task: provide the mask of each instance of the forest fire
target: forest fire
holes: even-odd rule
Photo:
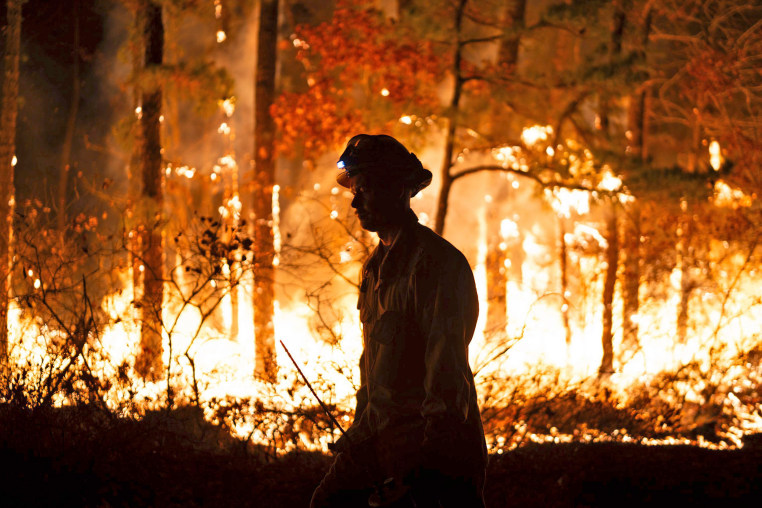
[[[596,374],[601,361],[600,295],[603,285],[600,254],[610,246],[594,215],[594,191],[560,188],[543,192],[549,206],[535,227],[521,232],[518,217],[500,219],[498,248],[504,262],[487,268],[489,194],[482,199],[474,269],[480,296],[481,318],[470,350],[472,367],[488,398],[515,397],[518,389],[527,397],[539,396],[549,382],[594,401],[602,397],[616,407],[628,407],[644,388],[664,374],[690,369],[690,375],[674,379],[668,391],[658,391],[665,405],[693,409],[685,418],[699,418],[703,407],[732,414],[733,422],[712,439],[682,431],[664,422],[664,431],[645,435],[618,428],[608,431],[583,427],[564,432],[552,425],[542,432],[521,420],[514,422],[513,441],[494,427],[489,442],[498,454],[522,442],[619,441],[653,445],[682,443],[719,448],[742,445],[743,435],[762,430],[759,406],[742,401],[735,393],[756,393],[759,366],[751,355],[762,318],[756,293],[757,273],[741,254],[722,256],[716,268],[729,288],[723,297],[703,289],[692,297],[692,330],[683,342],[674,342],[683,273],[676,265],[658,290],[665,295],[658,299],[643,299],[638,313],[630,317],[641,331],[636,349],[628,351],[616,337],[618,369],[603,380]],[[114,383],[104,390],[104,400],[113,411],[147,411],[163,407],[167,398],[204,405],[209,419],[219,418],[219,401],[268,399],[280,412],[298,414],[315,403],[293,372],[282,350],[276,353],[281,372],[276,383],[253,380],[255,336],[245,323],[253,322],[251,297],[246,285],[251,273],[241,269],[241,255],[225,261],[219,274],[206,280],[219,305],[215,320],[182,292],[194,283],[181,263],[175,268],[177,288],[166,291],[161,318],[164,327],[163,364],[167,366],[167,378],[154,382],[140,382],[131,374],[126,384]],[[287,343],[328,402],[346,422],[350,417],[358,376],[355,365],[362,345],[353,289],[347,284],[333,300],[330,318],[307,300],[283,295],[283,303],[275,303],[274,336]],[[72,357],[55,358],[49,341],[67,341],[66,333],[51,329],[17,305],[11,309],[10,364],[41,374],[73,362],[102,380],[119,379],[139,348],[140,313],[134,302],[139,301],[133,268],[117,273],[119,291],[105,295],[100,311],[106,316],[104,328],[93,331],[91,350]],[[357,280],[357,237],[329,255],[321,269],[338,270],[347,281]],[[520,270],[522,283],[504,278],[504,319],[487,324],[487,316],[495,302],[487,299],[489,279],[512,270]],[[279,448],[284,453],[296,446],[324,449],[338,434],[306,427],[295,434],[300,438]],[[264,444],[272,437],[271,430],[242,416],[228,423],[236,434]],[[558,241],[563,243],[579,282],[559,293]],[[715,190],[713,207],[748,206],[748,202],[720,181]],[[340,224],[348,200],[333,188],[327,193],[331,206],[323,210],[329,223]],[[241,203],[235,194],[218,209],[220,221],[240,221]],[[274,186],[273,201],[277,253],[272,264],[280,265],[281,246],[279,186]],[[493,151],[495,162],[522,165],[520,147]],[[600,191],[621,192],[622,181],[607,170],[599,183]],[[196,168],[167,166],[167,178],[195,179]],[[573,227],[560,237],[542,223],[554,220],[568,221],[574,216]],[[314,221],[299,202],[285,212],[290,221]],[[504,185],[529,197],[537,192],[532,184],[517,186],[515,177],[509,175]],[[68,395],[53,393],[54,405],[75,404],[82,385]],[[26,274],[34,291],[40,291],[42,273],[29,268]],[[238,263],[238,283],[231,285],[231,264]],[[520,260],[506,254],[516,246],[525,253]],[[235,168],[234,159],[224,156],[219,167]],[[346,242],[345,232],[334,232],[333,242]],[[612,303],[617,314],[621,314],[622,300],[618,296]],[[619,195],[618,203],[632,203],[631,196]],[[585,165],[584,160],[572,159],[571,165]],[[318,195],[321,186],[315,183],[312,194]],[[216,166],[212,174],[227,174]],[[532,132],[553,132],[533,127]]]
[[[95,406],[127,419],[190,407],[246,444],[276,456],[298,449],[326,451],[339,436],[277,343],[285,343],[327,406],[342,424],[352,422],[362,343],[357,301],[360,267],[379,239],[362,230],[350,207],[351,194],[334,183],[336,151],[356,132],[390,132],[406,142],[434,174],[433,186],[411,200],[420,221],[462,249],[473,269],[481,313],[469,352],[490,452],[501,454],[529,443],[612,442],[652,445],[687,444],[713,449],[742,448],[750,435],[762,433],[762,317],[760,236],[759,50],[758,7],[739,8],[715,20],[698,0],[682,6],[704,27],[723,26],[700,35],[664,2],[634,2],[626,12],[616,3],[581,14],[575,2],[447,2],[437,8],[426,2],[376,2],[374,9],[350,0],[278,16],[278,2],[232,5],[220,0],[193,7],[139,0],[101,14],[101,28],[131,33],[113,49],[94,41],[88,59],[78,58],[71,93],[93,76],[79,76],[79,65],[102,65],[120,84],[98,83],[115,111],[62,136],[61,188],[38,190],[34,167],[54,167],[38,151],[43,143],[18,129],[19,146],[3,140],[2,163],[17,184],[0,181],[2,219],[11,234],[0,235],[0,279],[6,280],[7,338],[0,339],[5,386],[0,401],[25,407]],[[18,81],[3,88],[3,119],[10,105],[24,104],[31,119],[35,100],[17,101]],[[247,60],[255,37],[256,64]]]

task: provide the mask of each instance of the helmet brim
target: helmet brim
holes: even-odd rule
[[[400,180],[411,189],[411,196],[414,196],[423,189],[430,185],[433,177],[432,173],[428,170],[421,167],[413,173],[406,175]],[[353,172],[346,170],[341,170],[336,177],[336,182],[341,186],[347,188],[351,188],[351,177],[359,172]]]

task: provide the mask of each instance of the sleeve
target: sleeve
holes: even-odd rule
[[[465,258],[459,256],[450,263],[428,263],[415,274],[416,321],[426,341],[424,362],[425,366],[424,384],[425,396],[420,412],[426,421],[426,428],[424,436],[424,453],[427,448],[446,446],[454,429],[461,428],[468,416],[473,377],[468,364],[468,346],[474,331],[478,314],[478,299],[473,275]]]
[[[366,407],[368,402],[367,375],[365,361],[365,350],[364,346],[359,360],[360,378],[360,386],[356,393],[355,421],[359,420]],[[357,308],[359,312],[359,316],[361,323],[364,318],[365,300],[368,282],[367,267],[369,262],[367,259],[360,272],[360,282]]]
[[[365,351],[363,350],[359,360],[361,383],[359,388],[356,393],[356,403],[354,419],[359,420],[367,405],[368,399],[367,385],[366,374],[364,366],[365,358]]]

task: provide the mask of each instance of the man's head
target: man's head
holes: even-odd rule
[[[422,167],[419,159],[391,136],[361,134],[351,138],[337,164],[341,171],[337,177],[337,183],[351,189],[355,196],[352,202],[363,228],[372,231],[381,231],[404,221],[409,209],[409,199],[431,183],[432,173]]]

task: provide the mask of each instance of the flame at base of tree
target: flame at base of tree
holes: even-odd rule
[[[580,224],[568,232],[569,263],[585,286],[575,288],[575,299],[544,290],[555,283],[543,261],[556,246],[526,230],[522,282],[507,280],[505,324],[485,328],[488,247],[483,233],[475,274],[482,300],[482,318],[470,350],[489,446],[498,454],[527,442],[603,441],[612,440],[650,444],[682,443],[721,448],[743,445],[743,435],[762,431],[760,391],[762,351],[755,331],[762,320],[762,309],[755,294],[757,271],[747,268],[742,253],[720,258],[716,269],[727,272],[726,299],[703,290],[692,293],[688,341],[673,341],[680,288],[675,271],[661,298],[643,298],[637,318],[641,337],[637,349],[623,348],[619,331],[613,336],[615,373],[603,381],[597,375],[601,354],[601,309],[597,298],[604,286],[593,230]],[[238,322],[252,322],[251,261],[240,257],[239,277],[232,279],[224,264],[251,245],[244,231],[205,217],[171,239],[179,263],[167,270],[161,317],[163,380],[143,380],[135,373],[135,356],[140,347],[140,317],[129,258],[119,244],[98,235],[98,220],[80,216],[73,226],[82,234],[100,237],[99,250],[83,250],[76,241],[61,249],[59,242],[39,242],[57,237],[42,225],[48,212],[33,206],[24,209],[28,229],[21,228],[16,269],[16,297],[11,310],[10,373],[2,399],[26,406],[96,404],[118,414],[140,416],[151,410],[184,405],[200,406],[209,420],[276,454],[299,448],[324,450],[338,435],[280,349],[275,360],[281,366],[274,384],[252,379],[256,359],[252,338],[243,333],[231,337],[233,293],[239,298]],[[362,344],[352,285],[333,280],[334,289],[324,285],[295,299],[275,301],[274,336],[286,343],[339,421],[349,424],[359,377],[356,366]],[[358,226],[342,222],[347,206],[331,191],[328,209],[309,202],[313,211],[322,209],[325,217],[312,225],[309,246],[285,245],[279,268],[297,273],[307,287],[314,259],[328,261],[351,282],[370,244],[362,233],[347,243],[345,234]],[[572,338],[568,344],[563,314],[564,301],[571,301]],[[621,299],[614,298],[614,330],[621,330]],[[79,269],[100,265],[96,272]]]

